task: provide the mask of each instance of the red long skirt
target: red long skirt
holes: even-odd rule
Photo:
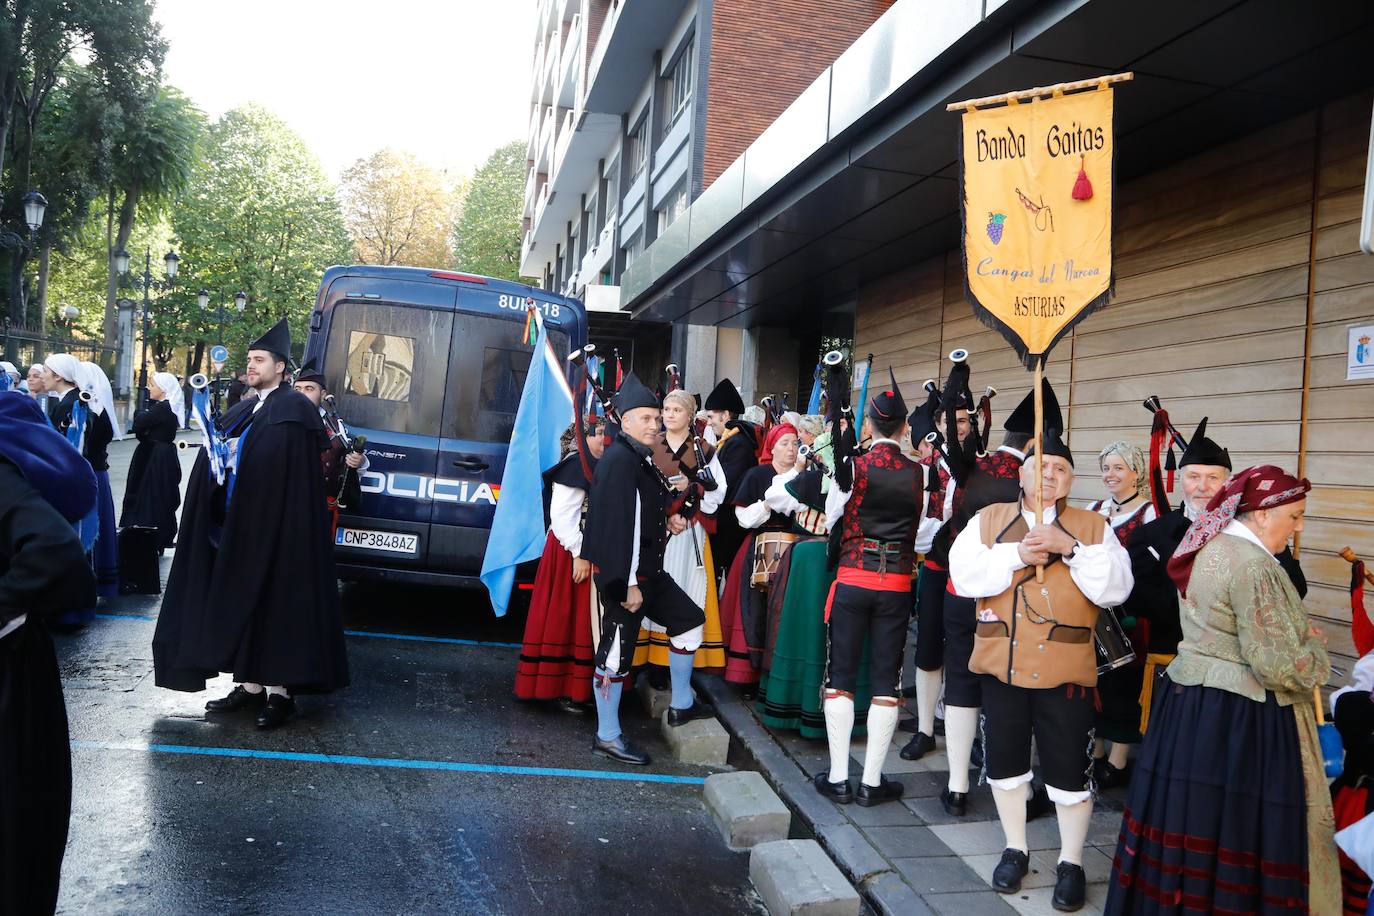
[[[591,701],[594,649],[591,642],[591,579],[579,584],[572,582],[572,557],[550,532],[538,567],[516,675],[514,692],[517,698],[525,700],[545,700],[565,697],[576,702]]]
[[[721,627],[726,646],[725,678],[728,682],[744,685],[758,684],[761,674],[754,661],[762,646],[753,646],[745,630],[749,611],[744,605],[754,599],[749,582],[753,568],[754,542],[753,531],[747,533],[731,564],[719,604]]]

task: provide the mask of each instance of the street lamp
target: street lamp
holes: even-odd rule
[[[68,350],[73,337],[72,323],[80,315],[80,311],[77,307],[63,303],[58,310],[58,316],[65,326],[68,343]]]
[[[35,190],[31,190],[20,199],[23,206],[25,223],[29,228],[31,235],[36,233],[42,225],[48,202],[42,194]]]
[[[215,305],[218,324],[218,343],[223,345],[223,327],[226,315],[224,303],[220,302]],[[244,312],[248,298],[246,292],[240,290],[233,296],[234,307],[240,314]],[[208,310],[210,295],[208,290],[202,289],[197,296],[197,300],[202,310]]]
[[[207,310],[210,296],[209,291],[203,288],[197,293],[197,300],[200,310]]]
[[[164,257],[164,266],[167,278],[166,282],[154,280],[151,273],[151,249],[145,249],[145,268],[142,278],[135,278],[143,290],[141,361],[139,373],[139,410],[146,409],[148,400],[147,381],[147,348],[152,314],[150,293],[153,288],[161,290],[169,289],[176,275],[180,258],[174,251],[169,251]],[[130,257],[127,251],[120,249],[113,253],[112,258],[116,271],[122,275],[128,272]]]
[[[125,249],[118,249],[112,253],[112,259],[114,267],[118,275],[123,275],[127,273],[130,265],[130,255]]]

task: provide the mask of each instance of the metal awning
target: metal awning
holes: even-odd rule
[[[624,274],[620,304],[637,318],[743,327],[816,321],[825,310],[852,300],[861,285],[959,245],[957,196],[958,115],[943,111],[950,101],[1130,70],[1137,75],[1116,96],[1117,181],[1127,180],[1370,85],[1368,50],[1374,43],[1374,4],[1364,0],[1331,0],[1317,4],[1275,0],[1087,0],[1047,2],[978,0],[899,0],[762,134]]]

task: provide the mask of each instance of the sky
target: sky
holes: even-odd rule
[[[494,149],[528,133],[535,0],[157,0],[157,16],[169,46],[164,68],[168,82],[182,90],[212,119],[241,104],[257,102],[285,120],[313,149],[334,179],[355,161],[387,146],[408,151],[457,178],[472,173]]]

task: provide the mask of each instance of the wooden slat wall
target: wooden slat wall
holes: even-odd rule
[[[1117,189],[1116,297],[1058,345],[1046,369],[1066,410],[1079,474],[1073,497],[1082,501],[1103,495],[1095,470],[1097,450],[1116,438],[1147,445],[1150,419],[1140,402],[1158,394],[1186,436],[1206,414],[1211,435],[1230,449],[1236,468],[1267,462],[1303,470],[1315,485],[1300,553],[1311,585],[1307,604],[1343,669],[1354,661],[1349,632],[1348,566],[1336,553],[1345,545],[1374,560],[1374,390],[1374,384],[1344,382],[1346,327],[1374,319],[1374,259],[1357,251],[1372,94],[1365,92],[1145,176]],[[949,349],[969,348],[975,387],[996,386],[995,427],[1029,389],[1029,377],[1000,336],[977,322],[964,298],[957,250],[876,282],[861,290],[856,317],[855,352],[873,352],[876,373],[891,363],[910,403],[919,398],[921,381],[944,376]],[[1304,365],[1310,378],[1305,417],[1303,411]],[[1309,263],[1313,278],[1309,327]]]

